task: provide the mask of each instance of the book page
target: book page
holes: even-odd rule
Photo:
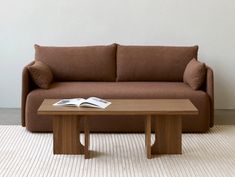
[[[112,103],[105,100],[95,97],[91,97],[89,98],[80,104],[80,106],[95,107],[104,109],[105,108],[111,104]]]
[[[73,99],[63,99],[53,104],[55,106],[80,106],[81,103],[87,100],[83,99],[84,98],[75,98]]]

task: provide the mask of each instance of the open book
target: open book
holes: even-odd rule
[[[95,97],[89,97],[88,99],[80,98],[67,99],[63,99],[53,104],[55,106],[69,106],[86,107],[99,108],[104,109],[112,103],[105,100]]]

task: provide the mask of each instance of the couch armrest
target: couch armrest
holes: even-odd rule
[[[206,82],[206,86],[205,88],[208,95],[209,95],[211,108],[210,115],[210,127],[213,127],[214,123],[214,81],[213,70],[209,67],[207,66]]]
[[[22,77],[22,87],[21,104],[21,122],[22,126],[25,126],[25,108],[26,100],[28,93],[32,90],[33,86],[33,81],[31,81],[31,80],[27,66],[29,66],[33,64],[35,62],[32,62],[30,63],[23,68]]]

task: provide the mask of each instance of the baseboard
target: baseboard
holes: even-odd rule
[[[19,108],[0,108],[0,125],[21,125],[21,109]]]
[[[235,109],[216,109],[214,112],[215,120],[215,124],[222,125],[235,125]]]

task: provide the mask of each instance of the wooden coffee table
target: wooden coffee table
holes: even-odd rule
[[[145,142],[147,153],[147,158],[151,158],[152,154],[182,154],[182,149],[181,139],[182,135],[182,124],[181,115],[197,115],[199,110],[187,99],[109,99],[109,101],[113,103],[105,109],[88,108],[66,107],[61,107],[53,106],[54,103],[60,100],[58,99],[45,99],[38,110],[38,114],[43,115],[53,116],[53,150],[54,154],[85,154],[85,159],[89,158],[89,116],[100,115],[142,115],[146,116],[145,127]],[[83,119],[85,139],[85,145],[82,145],[80,141],[80,120]],[[151,120],[152,118],[156,119],[154,127],[155,133],[155,142],[151,147]]]

